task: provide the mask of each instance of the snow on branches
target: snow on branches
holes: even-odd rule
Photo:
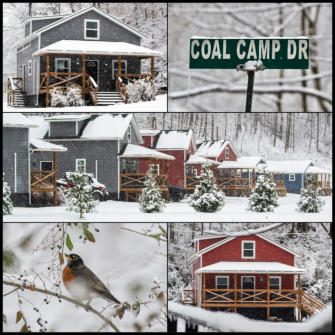
[[[275,189],[275,183],[270,182],[270,174],[267,170],[263,169],[258,171],[258,175],[257,182],[255,188],[251,192],[249,199],[249,209],[253,211],[260,212],[266,212],[273,211],[275,207],[278,207],[278,197],[277,193]]]
[[[144,181],[145,188],[143,188],[142,193],[139,200],[139,207],[142,212],[149,213],[161,212],[165,204],[161,194],[161,190],[157,184],[155,176],[152,171],[151,166],[148,170],[145,182]]]
[[[155,100],[155,95],[154,88],[153,88],[151,80],[149,79],[143,78],[145,79],[139,79],[133,82],[126,85],[127,94],[127,98],[128,102],[133,103],[135,103],[141,101],[148,101]]]
[[[77,87],[71,86],[69,86],[65,92],[60,88],[55,87],[51,91],[51,107],[55,107],[76,106],[84,106],[85,104],[84,100],[82,98],[81,93],[81,89]]]
[[[71,181],[69,187],[70,190],[68,199],[68,210],[80,213],[80,218],[83,218],[83,213],[91,213],[98,203],[98,201],[95,201],[92,194],[93,188],[92,186],[87,184],[88,177],[92,175],[85,172],[72,172],[68,174]]]
[[[305,188],[301,189],[300,194],[301,192],[300,198],[297,204],[300,212],[311,213],[318,213],[321,211],[322,207],[325,203],[320,197],[320,189],[314,189],[314,187],[312,183],[312,179],[311,177],[307,177],[306,185]]]
[[[196,187],[193,193],[190,197],[190,204],[196,211],[203,212],[215,212],[219,210],[224,206],[225,202],[225,197],[223,192],[218,190],[214,176],[209,164],[204,164],[201,170],[201,174],[199,178],[199,182]]]
[[[5,175],[3,172],[3,214],[6,215],[10,215],[12,212],[13,208],[13,204],[11,198],[11,193],[10,188],[7,182],[4,181],[4,177]]]

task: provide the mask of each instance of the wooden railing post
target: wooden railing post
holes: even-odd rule
[[[298,274],[298,322],[301,322],[301,291],[300,278],[300,274]]]
[[[82,96],[84,100],[85,98],[85,89],[86,75],[85,58],[85,54],[82,54]]]
[[[269,274],[267,274],[267,320],[271,319],[270,318],[270,285]]]
[[[205,290],[206,284],[205,286],[206,275],[204,272],[202,275],[202,298],[201,305],[205,302],[206,298],[205,300],[206,296]]]
[[[234,277],[234,311],[236,314],[237,310],[237,275],[235,272]]]

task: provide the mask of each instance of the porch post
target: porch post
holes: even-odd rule
[[[47,54],[46,57],[46,70],[47,74],[46,81],[46,107],[49,107],[50,97],[49,89],[50,73],[50,54]]]
[[[53,203],[55,207],[57,204],[57,174],[56,176],[57,170],[57,164],[56,153],[54,150],[53,154],[53,158],[54,164],[53,162],[54,168],[54,186],[53,199]]]
[[[301,322],[301,293],[300,278],[300,274],[298,274],[298,322]]]
[[[201,306],[204,303],[206,295],[205,294],[205,289],[206,285],[205,280],[206,282],[206,275],[204,272],[202,275],[202,299]],[[207,308],[205,307],[204,307],[205,309]]]
[[[118,56],[118,78],[121,74],[121,56]]]
[[[267,274],[267,320],[271,319],[270,318],[270,289],[269,278],[269,274]]]
[[[85,98],[85,88],[86,76],[85,59],[85,54],[82,54],[82,96],[84,100]]]
[[[236,314],[237,310],[237,273],[235,273],[234,276],[234,311]]]
[[[151,56],[151,79],[153,82],[154,78],[154,56]]]
[[[233,195],[236,196],[236,177],[237,169],[236,168],[232,169],[234,170],[234,184]]]

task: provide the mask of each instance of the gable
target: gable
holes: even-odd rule
[[[193,134],[193,130],[163,130],[158,136],[155,145],[155,149],[160,150],[188,150],[190,147],[192,139]]]

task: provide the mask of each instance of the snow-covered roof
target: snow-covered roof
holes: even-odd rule
[[[127,145],[124,151],[119,157],[126,158],[150,158],[154,159],[171,160],[175,160],[175,157],[157,151],[152,149],[147,148],[142,146],[131,144],[127,144]]]
[[[190,155],[188,159],[185,163],[186,164],[190,164],[188,165],[195,164],[207,164],[205,163],[212,165],[218,165],[221,163],[210,159],[208,159],[200,156],[194,155]]]
[[[116,114],[105,114],[98,117],[91,121],[89,121],[82,134],[81,139],[102,140],[122,140],[124,137],[130,123],[132,124],[138,139],[139,143],[144,143],[138,129],[136,122],[132,114]]]
[[[54,28],[68,21],[89,11],[94,11],[99,14],[103,16],[114,23],[122,27],[141,38],[149,38],[147,36],[136,29],[132,28],[132,27],[113,16],[100,9],[93,6],[90,6],[72,14],[67,15],[59,20],[41,28],[35,31],[31,34],[22,40],[14,44],[11,48],[15,48],[30,41],[38,36],[42,33]]]
[[[236,161],[222,161],[222,163],[217,167],[221,169],[234,168],[246,168],[253,169],[257,168],[259,163],[265,162],[263,158],[259,156],[241,156],[243,157],[238,157]]]
[[[34,123],[38,125],[38,126],[39,127],[30,129],[29,136],[30,139],[36,138],[37,139],[42,139],[47,133],[49,129],[49,123],[41,116],[29,116],[29,119]]]
[[[173,150],[185,150],[189,149],[193,134],[193,132],[190,128],[189,130],[162,130],[158,138],[155,148],[158,150],[164,149]]]
[[[307,174],[316,174],[318,173],[331,174],[331,171],[318,166],[312,166],[312,165],[308,167],[306,171]]]
[[[220,140],[214,141],[204,141],[198,148],[196,155],[207,157],[219,157],[222,152],[228,144],[229,144],[235,153],[237,154],[237,152],[230,142],[227,140]]]
[[[24,128],[35,128],[39,127],[39,125],[35,123],[28,118],[23,115],[24,114],[18,113],[3,113],[3,127],[7,127]]]
[[[161,130],[156,130],[147,129],[143,130],[140,130],[141,135],[144,136],[154,136],[160,133]]]
[[[277,262],[248,262],[244,261],[238,262],[234,262],[222,261],[200,268],[194,272],[197,274],[202,273],[263,273],[278,274],[276,273],[289,274],[298,274],[305,273],[306,269],[302,269],[285,264]]]
[[[162,54],[160,52],[152,50],[148,48],[129,43],[123,42],[90,41],[84,40],[60,40],[41,49],[32,54],[34,56],[43,55],[48,53],[57,54],[85,54],[104,55],[145,56],[159,56]]]
[[[267,170],[271,172],[284,173],[305,173],[307,169],[310,165],[313,165],[312,161],[308,160],[286,160],[280,161],[270,160],[266,160],[266,162],[264,165],[262,164]]]
[[[45,117],[44,119],[50,121],[82,121],[91,117],[91,115],[85,114],[73,114],[69,115],[57,115],[49,117]]]
[[[54,144],[46,141],[41,140],[34,138],[36,139],[30,139],[30,146],[32,151],[48,151],[59,152],[63,152],[67,151],[67,148],[63,146]]]

